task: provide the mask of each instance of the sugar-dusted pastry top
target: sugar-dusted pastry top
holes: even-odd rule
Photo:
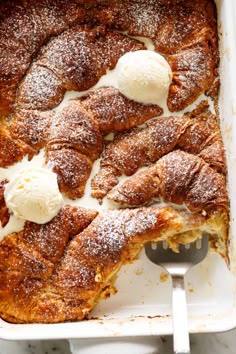
[[[15,0],[2,1],[0,5],[1,22],[0,27],[0,61],[1,65],[0,78],[0,98],[1,114],[6,115],[12,110],[15,99],[17,87],[24,76],[27,70],[43,45],[48,42],[51,36],[57,35],[73,24],[83,21],[85,14],[85,9],[79,5],[77,1],[48,0],[36,1],[31,0],[27,1]]]
[[[219,252],[225,255],[225,244],[227,236],[227,225],[223,220],[228,217],[226,213],[217,211],[213,214],[204,216],[202,214],[194,215],[185,211],[178,211],[170,207],[148,208],[129,210],[110,210],[96,216],[97,212],[86,209],[65,206],[58,215],[50,223],[43,225],[38,225],[30,222],[26,223],[23,231],[4,238],[0,245],[0,274],[1,278],[0,287],[0,313],[3,319],[16,323],[29,323],[36,322],[51,323],[84,319],[102,297],[106,297],[114,291],[113,283],[115,276],[122,265],[130,262],[136,258],[144,243],[153,240],[160,240],[169,239],[173,248],[177,242],[186,243],[199,237],[201,231],[210,232],[213,228],[216,235],[212,235],[211,242],[212,247],[217,247]],[[221,244],[216,243],[221,239]]]
[[[141,172],[130,178],[113,189],[108,194],[108,198],[129,205],[141,205],[149,202],[154,198],[162,197],[164,201],[181,205],[184,203],[191,212],[206,212],[219,208],[225,209],[227,212],[228,206],[228,199],[225,176],[216,172],[207,164],[201,158],[179,150],[176,150],[167,154],[146,170]]]
[[[105,74],[107,69],[113,69],[118,60],[124,53],[137,50],[145,49],[144,45],[136,40],[130,38],[125,35],[106,28],[102,26],[92,29],[86,26],[76,26],[67,30],[59,36],[54,38],[43,48],[41,53],[20,85],[17,96],[17,108],[34,109],[42,111],[56,107],[62,99],[66,90],[84,91],[95,85],[101,76]]]
[[[155,50],[163,55],[172,69],[172,82],[169,89],[167,104],[171,111],[179,111],[195,101],[198,96],[205,92],[217,95],[218,67],[219,58],[217,40],[216,12],[213,0],[171,2],[167,1],[144,1],[130,0],[108,1],[70,1],[53,0],[34,1],[10,0],[5,5],[1,4],[0,41],[0,114],[3,118],[0,130],[0,167],[6,167],[20,161],[26,153],[31,157],[43,147],[47,150],[46,161],[55,165],[54,169],[58,176],[61,190],[73,199],[82,196],[93,162],[102,151],[102,135],[111,132],[119,132],[133,127],[161,114],[163,109],[156,105],[142,105],[127,99],[113,88],[109,87],[98,89],[79,99],[77,103],[71,102],[60,114],[50,111],[61,102],[67,90],[83,91],[92,88],[108,69],[113,69],[121,56],[128,52],[146,49],[143,43],[129,36],[140,36],[147,37],[153,41]],[[61,137],[60,123],[68,113],[68,126],[78,124],[82,129],[77,129],[73,138],[66,127]],[[63,163],[63,155],[68,156],[70,151],[72,156]],[[81,144],[75,145],[72,141],[78,137]],[[68,175],[74,175],[73,184],[69,182]],[[90,146],[90,151],[83,149],[86,144]],[[69,171],[66,178],[65,169]],[[81,168],[77,167],[80,162]]]
[[[91,181],[92,196],[102,201],[105,196],[126,206],[116,210],[105,210],[102,205],[99,211],[65,204],[51,221],[41,225],[26,221],[22,231],[10,233],[0,243],[0,314],[3,319],[16,323],[30,323],[37,322],[52,323],[84,319],[102,297],[106,297],[114,291],[114,279],[121,266],[135,259],[145,242],[166,240],[176,250],[179,243],[187,243],[207,232],[210,236],[210,244],[227,262],[228,206],[225,158],[217,114],[213,114],[204,100],[193,111],[189,106],[203,94],[210,96],[213,104],[217,102],[219,82],[218,69],[219,60],[216,9],[213,0],[117,0],[9,0],[0,2],[0,168],[7,169],[22,161],[25,156],[30,160],[44,148],[44,167],[55,171],[60,191],[74,202],[83,196],[95,161],[101,157],[100,169]],[[96,85],[103,75],[109,75],[124,54],[148,49],[147,42],[146,37],[172,70],[166,104],[146,104],[127,99],[117,87]],[[3,228],[8,223],[10,216],[4,196],[6,181],[0,183],[0,220]],[[64,104],[63,100],[67,91],[80,91],[81,96]],[[156,198],[180,205],[160,207],[150,205]],[[176,114],[160,117],[168,106],[169,112],[186,111]],[[123,183],[118,183],[121,175],[132,176]],[[111,142],[107,136],[110,132],[115,136]],[[143,172],[137,172],[140,167],[147,167]]]
[[[193,155],[197,155],[202,158],[206,163],[216,171],[223,174],[226,174],[226,167],[224,150],[217,116],[213,115],[209,110],[208,103],[203,101],[196,109],[181,116],[174,116],[159,118],[147,123],[145,127],[141,128],[134,128],[122,134],[117,135],[114,140],[107,145],[103,151],[99,171],[94,177],[92,181],[92,194],[95,198],[102,199],[119,181],[118,177],[124,174],[128,176],[133,175],[140,167],[147,166],[157,161],[163,156],[176,149],[180,149]]]
[[[90,174],[93,162],[99,157],[103,149],[103,145],[104,135],[109,132],[116,131],[123,131],[132,127],[143,123],[147,120],[160,115],[164,111],[157,105],[146,105],[129,100],[124,96],[114,87],[101,87],[78,99],[69,101],[62,111],[56,115],[51,112],[40,112],[37,110],[19,110],[14,117],[8,124],[14,144],[19,145],[23,151],[24,146],[36,153],[44,146],[46,150],[46,161],[58,175],[59,186],[62,192],[66,193],[72,200],[83,195],[86,182]],[[0,151],[0,158],[2,154],[2,165],[6,167],[22,159],[24,152],[15,156],[13,149],[7,155]]]
[[[107,68],[113,67],[115,63],[115,58],[121,56],[125,50],[131,51],[130,42],[127,36],[123,36],[114,30],[124,31],[131,35],[147,37],[153,39],[155,46],[155,50],[166,56],[172,68],[173,78],[168,101],[169,107],[173,111],[181,109],[192,103],[199,94],[210,89],[214,80],[218,78],[217,67],[219,58],[217,46],[216,12],[213,0],[185,1],[172,2],[148,0],[140,2],[136,0],[102,1],[56,0],[25,0],[10,0],[0,4],[1,21],[0,26],[0,61],[1,65],[0,78],[0,113],[5,116],[14,109],[17,88],[26,74],[26,76],[17,96],[20,106],[24,103],[29,106],[36,103],[41,110],[58,103],[66,89],[83,89],[91,87]],[[89,27],[102,25],[98,29],[90,30]],[[37,90],[32,91],[33,85],[37,83]],[[42,102],[41,92],[46,96]],[[104,37],[109,41],[108,46]],[[84,75],[86,70],[86,80]]]
[[[127,31],[129,35],[140,36],[151,38],[154,43],[156,51],[164,55],[168,60],[173,72],[173,79],[169,90],[168,105],[170,111],[177,111],[182,109],[193,102],[200,93],[207,91],[211,88],[213,83],[217,87],[218,78],[217,69],[219,59],[217,39],[217,30],[216,11],[214,1],[209,0],[191,1],[164,1],[146,0],[141,2],[134,0],[121,0],[117,1],[101,1],[102,5],[98,5],[93,11],[92,16],[97,19],[97,23],[105,23],[119,30]]]

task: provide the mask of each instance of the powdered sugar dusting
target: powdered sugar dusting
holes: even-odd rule
[[[110,261],[116,262],[120,261],[119,257],[122,250],[127,242],[123,229],[123,223],[124,219],[121,211],[115,211],[111,213],[107,212],[104,213],[99,223],[95,223],[95,237],[93,238],[89,237],[82,242],[85,248],[85,255],[90,256],[95,256],[102,263]]]
[[[142,209],[137,216],[137,214],[132,218],[128,220],[127,221],[125,225],[125,231],[126,235],[132,237],[133,235],[137,235],[145,233],[148,230],[153,230],[157,222],[157,216],[155,212],[149,209],[150,210],[146,210]]]
[[[200,158],[182,151],[176,150],[164,156],[153,166],[141,173],[135,175],[111,191],[108,197],[113,200],[131,205],[141,205],[145,203],[149,203],[153,197],[162,197],[166,203],[170,202],[181,205],[185,203],[191,212],[201,212],[203,209],[207,211],[221,206],[227,210],[228,206],[228,200],[225,177],[215,171],[206,163]]]
[[[115,65],[120,56],[128,51],[132,51],[145,48],[141,43],[122,34],[110,31],[108,32],[102,27],[94,29],[82,26],[78,26],[66,31],[49,42],[36,62],[32,67],[19,89],[18,105],[26,109],[35,109],[46,110],[54,108],[60,103],[66,90],[71,90],[84,91],[94,86],[107,69],[112,69]]]
[[[58,105],[63,98],[65,91],[60,78],[54,74],[51,70],[41,65],[35,64],[31,68],[21,85],[19,90],[17,106],[24,109],[31,110],[38,110],[42,111],[51,109]]]
[[[19,101],[27,109],[38,108],[44,110],[54,108],[56,115],[60,113],[67,101],[72,98],[81,96],[90,91],[83,91],[90,85],[94,89],[106,85],[116,87],[115,70],[111,70],[120,56],[127,51],[141,49],[143,43],[151,50],[158,47],[161,43],[172,52],[187,39],[190,44],[190,38],[195,39],[194,30],[202,30],[210,21],[206,20],[204,11],[199,8],[199,12],[195,5],[165,5],[161,2],[152,0],[143,2],[121,0],[115,3],[106,4],[100,9],[96,8],[98,22],[106,23],[106,17],[100,17],[101,13],[112,14],[112,20],[108,25],[126,33],[119,33],[101,26],[93,30],[87,27],[79,25],[67,30],[59,36],[51,40],[48,45],[44,47],[36,63],[32,67],[21,87]],[[196,56],[193,48],[187,48],[183,52],[179,51],[175,54],[167,57],[170,62],[174,62],[173,71],[180,83],[180,97],[187,100],[190,83],[205,75],[210,78],[211,72],[211,66],[207,67],[204,61],[204,52],[201,46],[196,46],[198,52]],[[53,5],[49,10],[43,1],[42,5],[37,4],[35,8],[30,8],[30,15],[35,14],[34,21],[30,20],[35,31],[37,26],[42,30],[42,21],[44,21],[45,31],[41,38],[45,36],[47,31],[53,31],[57,34],[67,27],[69,23],[83,18],[84,14],[82,7],[75,13],[73,3],[68,11],[75,14],[70,17],[65,10],[69,6],[69,2],[64,2],[60,9]],[[91,112],[98,117],[102,127],[104,115],[108,112],[120,123],[124,120],[124,107],[131,117],[137,114],[135,106],[128,106],[121,100],[114,100],[112,105],[117,107],[114,112],[111,104],[104,104],[103,110],[99,104]],[[65,200],[73,204],[83,205],[87,197],[97,209],[114,208],[118,207],[105,199],[103,206],[88,197],[91,190],[90,183],[91,177],[86,188],[86,197],[73,202],[65,198]],[[29,139],[33,145],[45,138],[43,134],[44,124],[40,122],[39,129],[32,127]],[[54,127],[58,127],[56,123],[51,130],[51,138],[55,144],[70,145],[69,139],[65,141],[54,139]],[[68,91],[61,105],[55,108],[63,97],[65,89],[74,90],[80,89],[82,92]],[[137,152],[133,157],[133,163],[137,165],[140,157]],[[57,13],[64,20],[60,23],[56,24],[55,18]],[[140,35],[146,37],[135,37],[132,43],[128,37],[127,33],[131,36]],[[78,137],[72,128],[70,134],[76,141]],[[173,104],[177,105],[179,101],[178,96],[173,96]],[[150,107],[150,117],[155,116],[155,109]],[[170,133],[170,137],[174,137],[170,127],[165,127]],[[86,138],[87,144],[94,143],[96,139],[91,140]],[[50,85],[47,85],[47,75],[51,76]],[[91,175],[93,176],[99,162],[98,160]],[[146,144],[150,145],[150,139],[144,135],[144,139],[147,138]],[[80,88],[78,87],[83,80],[84,84]],[[37,132],[37,139],[35,140],[34,132]],[[153,161],[154,157],[150,154],[149,158]],[[105,91],[101,90],[101,99]],[[92,6],[88,11],[94,12]],[[86,72],[86,80],[84,81],[84,72]],[[91,106],[87,105],[86,109],[90,110]],[[141,158],[145,160],[145,156],[141,154]],[[172,25],[171,32],[167,29]],[[101,75],[99,82],[94,85]],[[135,125],[141,122],[137,121]]]
[[[207,46],[201,47],[200,46],[193,49],[187,49],[181,52],[168,57],[168,60],[173,72],[173,81],[170,87],[168,99],[168,106],[171,111],[180,110],[184,108],[187,104],[191,104],[195,99],[211,85],[214,79],[214,72],[213,70],[214,66],[212,56]]]
[[[209,207],[221,206],[227,209],[224,176],[212,172],[209,166],[201,161],[201,178],[196,178],[197,162],[191,156],[193,163],[185,164],[183,158],[179,160],[167,152],[175,147],[187,120],[179,117],[179,122],[176,132],[170,122],[161,128],[159,133],[148,123],[149,134],[137,127],[142,140],[141,146],[132,138],[122,151],[127,156],[120,162],[119,147],[116,155],[117,163],[130,174],[135,172],[142,161],[148,164],[165,155],[154,174],[150,174],[155,192],[160,183],[162,195],[169,193],[171,202],[183,203],[183,196],[188,199],[188,205],[193,211],[198,210],[201,203],[207,206],[200,216],[178,213],[171,209],[152,208],[112,210],[120,207],[105,198],[102,205],[90,197],[91,179],[97,171],[104,135],[112,130],[116,132],[144,123],[147,119],[161,115],[161,110],[156,107],[140,107],[108,94],[115,91],[116,83],[114,65],[125,52],[144,48],[142,43],[147,44],[149,49],[161,52],[171,64],[174,76],[168,103],[170,110],[190,109],[189,105],[210,87],[217,74],[217,48],[212,48],[216,37],[211,11],[206,11],[205,6],[209,1],[119,0],[115,1],[73,0],[41,0],[35,1],[22,1],[2,14],[5,4],[0,5],[0,17],[6,18],[7,28],[13,27],[7,39],[1,36],[0,24],[0,48],[4,58],[0,55],[0,110],[4,113],[15,100],[16,87],[41,46],[45,44],[19,88],[17,104],[17,114],[11,127],[11,134],[33,147],[35,153],[46,146],[47,167],[43,150],[29,162],[26,158],[20,163],[3,171],[4,178],[11,178],[18,168],[34,164],[49,168],[61,168],[58,179],[63,176],[66,187],[72,190],[86,183],[92,164],[96,160],[86,187],[84,197],[72,201],[65,197],[64,202],[75,206],[64,206],[52,223],[41,226],[29,223],[15,225],[13,215],[3,234],[24,228],[24,232],[4,239],[2,243],[1,265],[9,271],[3,273],[3,280],[6,285],[8,306],[3,309],[3,314],[19,321],[59,322],[82,319],[97,302],[99,294],[109,287],[110,281],[123,262],[132,260],[145,240],[141,235],[150,238],[165,229],[168,236],[184,229],[186,219],[190,228],[204,227]],[[199,144],[201,133],[192,134],[192,144]],[[80,110],[80,120],[73,116],[77,104]],[[89,89],[113,85],[112,89],[102,88],[94,93]],[[90,205],[101,212],[96,218],[96,212],[87,210]],[[127,36],[141,35],[140,43]],[[75,102],[67,100],[89,93]],[[16,2],[11,0],[6,2],[6,9]],[[169,176],[159,181],[161,171]],[[92,27],[81,25],[82,21],[90,23]],[[166,104],[162,103],[165,113],[169,114]],[[52,108],[55,113],[44,119]],[[141,193],[147,192],[145,182]],[[122,140],[125,134],[114,138]],[[124,30],[126,34],[115,32]],[[65,98],[59,107],[66,90]],[[182,191],[187,184],[187,191]],[[78,206],[84,207],[79,212]],[[218,150],[214,146],[216,156]],[[160,199],[156,205],[161,205]],[[120,179],[126,178],[123,174]]]

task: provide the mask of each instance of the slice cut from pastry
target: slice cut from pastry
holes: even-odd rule
[[[0,313],[2,318],[11,322],[23,323],[40,322],[49,323],[84,319],[102,297],[106,297],[114,291],[113,284],[117,273],[123,264],[129,263],[137,257],[145,242],[163,240],[167,239],[174,248],[177,243],[186,243],[197,238],[204,232],[209,233],[211,246],[218,249],[224,257],[227,231],[227,224],[223,222],[227,217],[227,213],[221,209],[205,216],[201,214],[193,214],[182,210],[178,211],[170,207],[146,208],[131,210],[110,210],[99,215],[91,222],[97,213],[86,210],[67,207],[54,219],[50,223],[43,225],[27,224],[22,232],[5,237],[0,246]]]

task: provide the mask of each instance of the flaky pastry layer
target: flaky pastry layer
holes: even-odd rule
[[[96,212],[85,209],[66,206],[52,221],[44,225],[38,225],[27,221],[23,231],[7,236],[0,244],[0,313],[3,319],[17,323],[33,322],[50,323],[80,320],[84,319],[101,298],[107,297],[114,292],[114,284],[115,277],[121,266],[136,259],[145,242],[167,240],[175,250],[179,243],[187,243],[194,240],[206,232],[210,235],[211,246],[226,259],[227,227],[227,214],[224,210],[220,209],[204,216],[198,212],[194,214],[183,210],[176,210],[171,207],[158,207],[140,208],[132,210],[109,210],[96,216]]]

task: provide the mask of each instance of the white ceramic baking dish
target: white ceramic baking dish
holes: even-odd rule
[[[231,199],[230,251],[231,267],[230,272],[221,258],[215,255],[209,255],[204,262],[190,271],[186,280],[188,308],[189,312],[189,328],[191,332],[200,332],[223,331],[236,327],[236,246],[236,222],[235,218],[236,210],[236,93],[234,89],[236,74],[236,29],[234,20],[236,16],[236,8],[234,0],[217,0],[219,30],[220,38],[221,66],[220,65],[221,80],[220,103],[221,127],[227,155],[228,167],[228,182]],[[124,267],[121,271],[117,280],[116,285],[119,291],[108,300],[102,300],[91,315],[91,320],[74,323],[52,324],[53,325],[42,324],[18,325],[10,324],[0,320],[0,338],[16,340],[23,339],[79,338],[159,335],[172,334],[171,303],[171,281],[163,276],[161,269],[153,264],[142,254],[139,260],[133,264]]]

